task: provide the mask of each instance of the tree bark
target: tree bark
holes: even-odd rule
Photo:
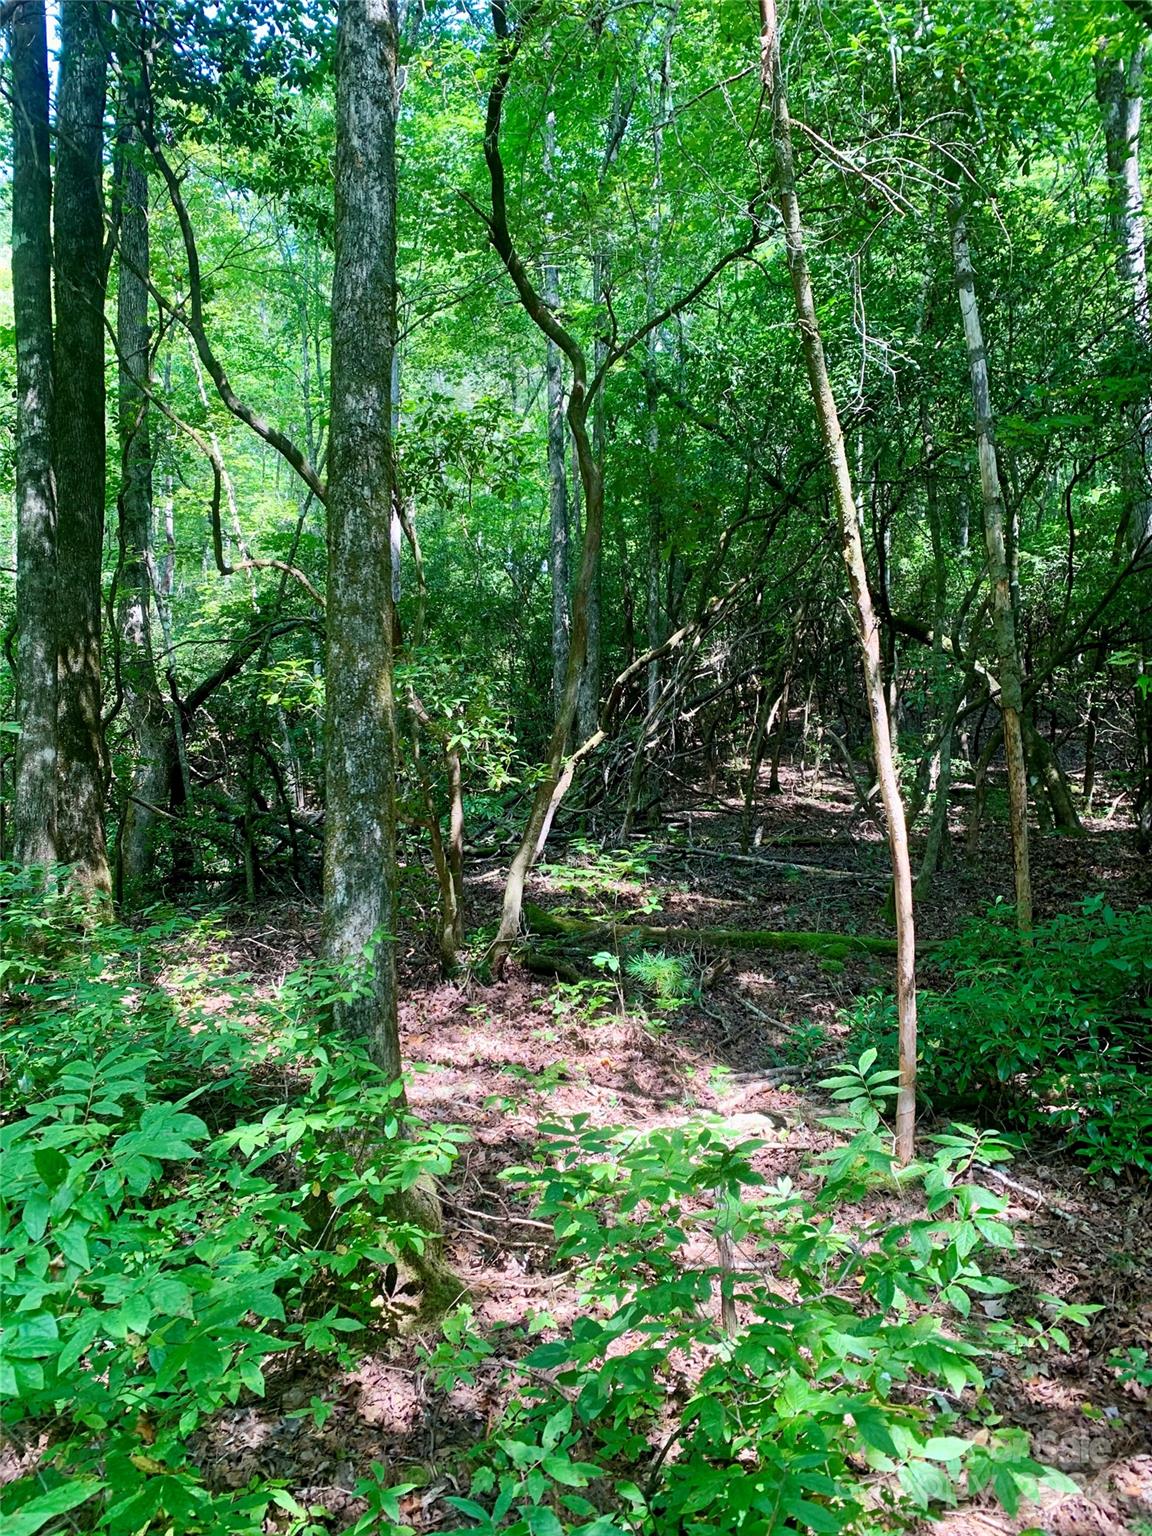
[[[1126,312],[1123,320],[1135,344],[1144,351],[1152,347],[1152,308],[1149,297],[1145,235],[1144,206],[1139,163],[1145,49],[1137,47],[1128,59],[1110,58],[1102,53],[1096,57],[1096,92],[1104,125],[1109,196],[1109,221],[1115,249],[1115,260]],[[1144,397],[1133,408],[1130,467],[1129,545],[1135,548],[1145,537],[1152,538],[1152,399]]]
[[[90,0],[71,0],[61,9],[61,57],[57,130],[57,172],[54,209],[56,304],[54,459],[57,491],[58,849],[77,887],[97,893],[111,893],[103,820],[106,768],[102,720],[101,639],[101,580],[105,503],[106,447],[103,310],[105,295],[103,196],[103,126],[108,65],[100,32],[100,6]]]
[[[393,1079],[401,1075],[395,972],[395,848],[393,630],[390,533],[392,512],[391,368],[396,326],[396,203],[397,17],[395,0],[345,0],[340,10],[337,68],[336,246],[332,293],[331,394],[328,503],[326,796],[323,950],[329,964],[354,968],[349,1000],[336,1003],[334,1024],[365,1042],[375,1063]]]
[[[999,474],[987,360],[964,215],[958,195],[952,201],[952,254],[968,356],[983,505],[983,516],[996,645],[1008,783],[1018,929],[1026,935],[1032,927],[1032,899],[1028,835],[1028,787],[1022,728],[1022,682],[1005,527],[1005,511]]]
[[[13,852],[20,864],[50,866],[57,861],[57,700],[55,582],[57,524],[55,482],[52,463],[53,387],[51,192],[48,67],[44,0],[27,0],[13,12],[8,27],[13,108],[12,277],[17,367],[16,450],[17,585],[16,594],[18,725],[14,780]]]
[[[148,391],[150,369],[148,184],[143,145],[135,125],[138,114],[135,92],[126,76],[122,89],[118,176],[119,218],[119,264],[117,297],[118,425],[121,458],[120,523],[120,562],[117,586],[121,684],[137,751],[120,827],[117,854],[117,896],[130,905],[146,884],[154,863],[158,816],[153,807],[166,807],[170,794],[171,726],[156,673],[151,617],[152,523],[153,486]]]
[[[547,452],[549,476],[549,570],[551,589],[551,636],[553,713],[559,711],[567,668],[571,620],[569,581],[569,528],[563,362],[562,354],[554,339],[546,338]],[[554,315],[560,308],[558,273],[554,260],[555,252],[550,252],[543,268],[543,300]],[[550,176],[554,142],[554,115],[549,112],[545,134],[545,173]]]
[[[916,1093],[917,1016],[912,878],[904,809],[896,773],[881,659],[879,633],[871,596],[854,493],[839,416],[828,373],[816,311],[796,186],[790,113],[782,70],[776,0],[760,0],[762,83],[770,102],[778,200],[783,224],[786,255],[812,399],[830,471],[863,666],[877,776],[886,818],[893,873],[896,928],[896,988],[899,1025],[899,1081],[896,1111],[896,1153],[903,1163],[914,1156]]]
[[[1109,215],[1116,255],[1116,267],[1126,307],[1126,324],[1136,348],[1146,356],[1152,347],[1152,310],[1148,284],[1144,207],[1140,168],[1141,109],[1145,59],[1142,45],[1127,60],[1096,55],[1096,88],[1104,122],[1109,188]],[[1131,553],[1152,546],[1152,399],[1145,395],[1132,407],[1132,427],[1129,452],[1130,511],[1127,521],[1128,545]],[[1137,829],[1142,848],[1147,830],[1141,826],[1152,800],[1152,691],[1145,688],[1149,664],[1146,644],[1137,646],[1137,682],[1133,704],[1136,733]]]

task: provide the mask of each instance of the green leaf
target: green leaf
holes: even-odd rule
[[[529,1505],[519,1507],[532,1536],[564,1536],[563,1528],[555,1512],[546,1506]]]
[[[68,1159],[57,1148],[45,1147],[37,1150],[32,1156],[37,1172],[48,1188],[54,1190],[67,1178],[70,1166]]]
[[[959,1437],[951,1436],[942,1436],[929,1439],[922,1450],[925,1457],[935,1461],[949,1462],[957,1460],[965,1455],[971,1448],[971,1443]]]
[[[4,1513],[2,1523],[4,1536],[34,1536],[50,1519],[70,1512],[91,1498],[106,1485],[97,1479],[70,1480],[22,1505],[18,1510]]]
[[[35,1193],[26,1201],[23,1211],[22,1220],[29,1237],[33,1243],[41,1243],[49,1221],[49,1200],[41,1194]]]

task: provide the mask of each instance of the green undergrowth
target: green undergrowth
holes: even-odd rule
[[[1008,1157],[1003,1142],[964,1129],[940,1138],[924,1161],[898,1169],[882,1111],[894,1074],[876,1069],[871,1052],[827,1085],[841,1109],[827,1121],[841,1143],[813,1163],[814,1184],[767,1180],[756,1164],[761,1143],[705,1122],[644,1133],[592,1126],[586,1117],[543,1127],[537,1159],[507,1176],[537,1199],[537,1215],[555,1222],[559,1260],[572,1268],[581,1297],[575,1322],[560,1330],[537,1318],[542,1339],[523,1361],[520,1391],[495,1437],[475,1452],[469,1490],[449,1500],[484,1536],[590,1536],[810,1532],[819,1536],[899,1530],[921,1515],[990,1489],[1012,1513],[1044,1483],[1071,1486],[1030,1459],[1026,1433],[1003,1423],[984,1399],[984,1362],[991,1352],[1025,1347],[1013,1327],[988,1322],[974,1304],[1012,1289],[988,1267],[1013,1241],[1001,1199],[975,1178],[976,1168]],[[429,1360],[442,1386],[471,1380],[490,1345],[477,1345],[466,1310]],[[1087,1320],[1049,1297],[1054,1315],[1030,1326],[1032,1338],[1067,1342],[1058,1322]],[[871,1215],[867,1203],[879,1194],[884,1208]]]
[[[1022,942],[1004,909],[971,926],[933,958],[947,971],[948,985],[919,992],[921,1091],[943,1112],[956,1110],[1047,1139],[1058,1138],[1086,1160],[1090,1172],[1152,1173],[1152,908],[1117,913],[1100,897],[1092,897],[1073,911],[1036,926],[1030,943]],[[854,1048],[877,1047],[886,1063],[896,1060],[896,1018],[892,998],[878,993],[859,1000],[849,1012],[850,1040]]]
[[[390,1332],[415,1326],[400,1281],[425,1237],[390,1213],[396,1193],[450,1170],[460,1133],[414,1120],[356,1045],[321,1032],[315,1022],[333,993],[358,985],[355,976],[308,969],[265,1000],[228,968],[212,924],[156,915],[145,929],[88,925],[63,895],[45,898],[24,876],[2,873],[4,1103],[0,1259],[4,1314],[0,1369],[5,1434],[27,1467],[1,1494],[4,1536],[70,1531],[317,1536],[333,1527],[285,1486],[259,1477],[235,1492],[209,1486],[197,1458],[198,1440],[225,1409],[263,1395],[270,1377],[323,1357],[337,1376]],[[542,1127],[537,1158],[511,1175],[555,1229],[558,1265],[572,1273],[581,1305],[564,1327],[545,1314],[498,1337],[479,1328],[466,1302],[421,1344],[430,1378],[441,1393],[485,1370],[504,1372],[511,1405],[495,1432],[460,1468],[448,1525],[522,1536],[656,1536],[791,1532],[830,1536],[900,1529],[919,1514],[990,1488],[1011,1510],[1048,1475],[1029,1457],[1026,1435],[1000,1421],[982,1396],[988,1353],[1025,1347],[977,1304],[1006,1292],[994,1259],[1013,1242],[1000,1198],[979,1183],[978,1168],[1007,1155],[998,1139],[958,1130],[908,1170],[895,1167],[884,1110],[893,1077],[868,1054],[829,1085],[839,1107],[828,1123],[839,1141],[798,1183],[764,1181],[756,1142],[708,1120],[641,1135],[576,1121]],[[354,1532],[404,1536],[403,1493],[382,1466],[362,1469]],[[1060,1344],[1059,1322],[1084,1320],[1057,1305],[1027,1333]]]
[[[314,971],[292,978],[275,1000],[260,1002],[241,980],[226,984],[187,956],[210,949],[211,925],[163,919],[138,932],[111,926],[87,928],[64,896],[45,900],[24,876],[2,873],[4,1105],[0,1256],[3,1307],[0,1374],[4,1430],[15,1446],[48,1443],[29,1475],[4,1489],[0,1518],[6,1536],[67,1529],[118,1532],[259,1532],[273,1513],[302,1528],[305,1515],[287,1490],[265,1480],[234,1494],[209,1491],[189,1447],[198,1430],[225,1406],[264,1393],[266,1374],[307,1354],[350,1365],[369,1322],[379,1316],[390,1279],[424,1246],[424,1233],[389,1216],[390,1199],[451,1165],[457,1134],[413,1120],[398,1104],[398,1092],[352,1043],[323,1036],[313,1023],[320,1003],[355,980]]]

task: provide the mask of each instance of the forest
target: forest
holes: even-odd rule
[[[429,1536],[1152,1536],[1152,358],[1142,97],[1152,46],[1148,0],[0,0],[0,1527],[7,1536]]]

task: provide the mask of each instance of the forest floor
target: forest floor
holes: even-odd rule
[[[409,1100],[417,1114],[466,1127],[471,1136],[443,1190],[451,1262],[496,1353],[477,1368],[475,1386],[438,1394],[414,1337],[382,1338],[346,1375],[302,1366],[269,1382],[268,1396],[228,1412],[200,1448],[208,1477],[220,1487],[244,1487],[253,1475],[285,1479],[301,1500],[329,1508],[338,1526],[363,1508],[351,1490],[373,1461],[386,1465],[391,1481],[418,1484],[404,1502],[405,1517],[421,1530],[455,1525],[459,1518],[442,1496],[466,1491],[465,1453],[492,1429],[506,1400],[520,1325],[545,1312],[561,1326],[578,1307],[571,1274],[557,1267],[551,1235],[499,1176],[531,1156],[540,1123],[583,1113],[600,1125],[668,1126],[702,1112],[742,1117],[741,1126],[764,1134],[763,1171],[805,1182],[812,1153],[831,1143],[816,1082],[844,1053],[843,1012],[855,999],[886,984],[889,961],[865,956],[832,961],[805,953],[696,953],[697,999],[666,1013],[624,999],[609,968],[598,985],[572,987],[516,967],[502,984],[442,982],[430,954],[417,949],[401,959],[404,1057],[415,1066]],[[1152,1395],[1133,1385],[1122,1386],[1105,1361],[1116,1348],[1148,1346],[1152,1332],[1152,1190],[1085,1174],[1077,1162],[1046,1148],[1020,1155],[1003,1185],[1020,1245],[999,1267],[1018,1289],[1006,1299],[1010,1315],[1032,1316],[1041,1292],[1100,1307],[1087,1329],[1073,1329],[1072,1351],[993,1363],[988,1396],[1005,1421],[1027,1429],[1037,1458],[1070,1474],[1081,1489],[1009,1518],[996,1504],[967,1505],[933,1527],[944,1536],[1003,1536],[1039,1525],[1052,1536],[1114,1536],[1152,1528]],[[820,789],[794,782],[760,804],[761,840],[750,861],[740,857],[739,801],[682,812],[620,855],[562,847],[532,882],[536,901],[685,927],[779,928],[884,934],[885,845],[842,781],[834,778]],[[1040,837],[1033,852],[1038,917],[1064,910],[1096,891],[1120,908],[1152,900],[1150,871],[1136,859],[1129,828],[1100,817],[1081,839]],[[1010,891],[1003,830],[991,827],[976,859],[959,858],[919,910],[922,935],[942,938]],[[225,944],[230,967],[270,989],[315,946],[316,913],[295,909],[267,913],[230,931]],[[469,920],[482,923],[497,912],[502,864],[495,859],[472,868]],[[332,1407],[321,1429],[306,1411],[314,1396]]]

